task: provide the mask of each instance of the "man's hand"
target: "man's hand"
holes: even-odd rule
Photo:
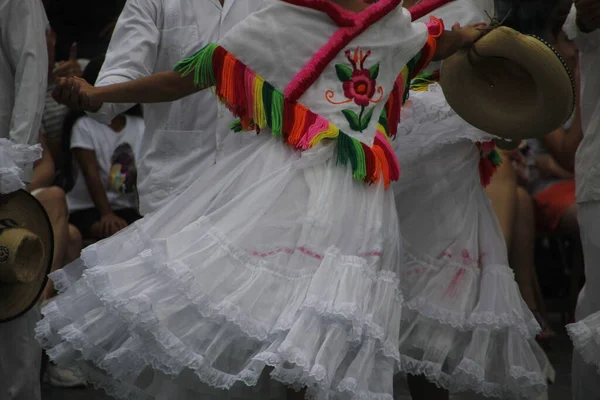
[[[82,74],[81,66],[77,60],[77,43],[73,43],[71,47],[69,59],[60,63],[60,64],[53,69],[51,78],[53,82],[54,81],[59,78],[64,77],[69,77],[73,76],[80,77]]]
[[[577,24],[579,28],[582,32],[587,33],[600,28],[600,0],[574,0],[574,3],[577,10]]]
[[[59,78],[52,93],[53,98],[59,103],[67,106],[72,109],[95,112],[102,106],[102,103],[94,100],[94,94],[97,89],[82,78],[76,77],[70,77],[68,78]]]

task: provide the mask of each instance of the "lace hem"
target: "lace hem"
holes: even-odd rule
[[[438,322],[443,325],[448,325],[458,330],[467,331],[484,326],[493,331],[511,328],[517,329],[524,337],[529,339],[534,337],[542,330],[532,314],[528,319],[514,308],[502,313],[498,313],[490,311],[477,311],[477,306],[473,310],[455,311],[433,304],[430,299],[417,294],[404,302],[403,320],[413,320],[419,315]],[[482,274],[493,275],[500,280],[510,280],[511,286],[517,285],[514,281],[514,274],[507,265],[486,265],[483,273],[476,264],[466,265],[449,260],[438,260],[425,256],[419,258],[406,251],[406,258],[413,266],[403,272],[402,279],[413,278],[417,276],[429,276],[428,280],[440,273],[443,269],[452,268],[459,271],[465,270],[475,275],[478,283]],[[515,288],[516,295],[520,297],[519,291]],[[477,293],[479,288],[471,288]],[[408,283],[403,281],[404,286]],[[467,297],[467,293],[462,293]],[[410,287],[404,288],[410,290]]]
[[[453,393],[472,391],[487,397],[530,399],[537,398],[547,390],[547,385],[539,373],[530,372],[520,367],[510,367],[506,382],[498,383],[486,381],[483,367],[472,360],[463,359],[456,369],[455,374],[449,374],[442,371],[442,365],[419,360],[403,355],[399,366],[401,372],[414,375],[422,375],[431,382]]]
[[[68,347],[105,370],[120,377],[135,373],[146,364],[168,375],[177,375],[185,368],[192,369],[200,381],[216,388],[228,389],[239,380],[249,386],[255,385],[267,360],[276,367],[273,374],[283,380],[285,369],[281,365],[291,363],[300,367],[310,365],[311,356],[286,344],[284,339],[302,317],[308,321],[316,321],[324,327],[339,326],[343,331],[350,350],[360,352],[368,340],[376,343],[374,353],[399,360],[397,343],[402,297],[398,288],[398,279],[392,271],[377,271],[360,257],[340,255],[336,249],[329,249],[323,263],[330,262],[326,275],[339,279],[347,273],[375,290],[369,296],[388,302],[383,306],[395,313],[385,327],[377,322],[372,311],[353,303],[325,297],[309,293],[298,310],[295,318],[281,319],[274,328],[254,319],[237,305],[226,301],[215,303],[203,293],[192,294],[190,289],[196,279],[189,266],[180,260],[166,261],[167,256],[164,241],[154,241],[151,249],[144,250],[133,263],[133,268],[151,269],[149,275],[159,288],[167,288],[178,296],[171,298],[172,303],[181,300],[193,306],[201,322],[220,325],[234,336],[239,335],[258,344],[280,343],[277,352],[277,362],[270,356],[262,360],[260,351],[239,374],[232,375],[213,368],[210,361],[194,351],[165,327],[156,313],[148,292],[134,295],[126,299],[119,297],[118,290],[111,290],[107,276],[112,266],[77,266],[83,279],[77,280],[77,274],[60,273],[53,276],[63,292],[63,301],[77,290],[95,297],[105,308],[108,322],[111,317],[127,327],[135,342],[139,342],[139,352],[136,356],[130,352],[105,357],[100,348],[95,348],[65,315],[59,315],[57,306],[52,302],[43,311],[51,325],[40,324],[37,336],[47,349],[52,344],[50,326],[57,325],[58,338],[66,342],[53,347],[49,352],[54,359],[74,358]],[[256,261],[230,243],[215,229],[201,224],[208,244],[224,252],[254,274],[268,272],[279,278],[295,280],[309,278],[319,281],[318,271],[306,275],[286,276],[271,270],[263,260]],[[294,380],[300,384],[310,382],[315,392],[324,393],[329,390],[324,382],[330,381],[317,363],[305,369]],[[98,263],[98,254],[91,250],[83,260]],[[374,393],[363,398],[381,399]]]
[[[566,326],[567,332],[573,344],[575,350],[582,358],[585,363],[598,367],[598,373],[600,373],[600,345],[595,340],[594,335],[600,335],[600,331],[596,330],[595,332],[587,326],[583,320]]]

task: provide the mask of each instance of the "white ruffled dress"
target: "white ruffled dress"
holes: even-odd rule
[[[8,139],[0,138],[0,193],[5,194],[13,192],[17,190],[25,188],[25,183],[23,182],[25,170],[27,166],[31,166],[35,161],[41,158],[42,153],[42,149],[40,145],[30,145],[16,144]]]
[[[406,258],[401,264],[401,285],[405,301],[399,347],[401,372],[423,375],[433,382],[453,392],[473,391],[489,397],[534,399],[545,390],[546,383],[543,374],[546,358],[534,339],[540,327],[522,299],[508,263],[506,245],[493,209],[481,183],[479,171],[480,151],[477,143],[489,141],[494,138],[470,126],[449,107],[438,84],[431,84],[428,91],[411,91],[410,99],[403,111],[403,120],[394,144],[402,169],[402,177],[394,187]]]
[[[574,350],[577,351],[585,362],[598,368],[598,372],[600,375],[600,312],[597,312],[575,323],[567,325],[567,331],[573,343]]]
[[[380,183],[369,185],[353,177],[352,165],[339,165],[336,154],[339,141],[323,141],[304,151],[296,151],[265,127],[250,145],[218,163],[169,204],[112,237],[84,249],[80,260],[50,275],[61,294],[43,309],[44,316],[36,332],[51,359],[63,365],[77,365],[91,381],[121,399],[172,399],[183,400],[203,398],[281,398],[283,392],[266,377],[294,388],[308,387],[307,394],[318,399],[392,400],[393,376],[398,361],[402,297],[400,290],[401,243],[393,192]],[[227,35],[241,40],[225,40],[222,46],[260,73],[263,61],[258,51],[271,51],[265,47],[248,48],[248,38],[295,43],[300,31],[321,42],[304,42],[278,63],[269,63],[274,72],[264,79],[281,89],[306,62],[289,64],[290,59],[297,61],[304,47],[310,57],[339,28],[320,11],[272,0],[263,10],[247,18]],[[371,59],[381,60],[378,80],[387,94],[403,66],[424,44],[428,33],[424,24],[410,25],[410,16],[398,7],[346,47],[352,49],[371,43]],[[343,91],[333,64],[346,64],[352,55],[341,52],[300,102],[319,111],[329,104],[329,115],[344,118],[340,108],[325,101],[327,90]],[[305,24],[290,24],[286,12]],[[365,131],[374,132],[377,122],[375,117]],[[373,8],[400,1],[385,0]],[[383,44],[380,39],[384,34],[391,39]],[[374,111],[378,116],[384,101]],[[273,36],[274,25],[281,33]]]

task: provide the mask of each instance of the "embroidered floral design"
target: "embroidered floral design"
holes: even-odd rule
[[[372,118],[375,107],[367,108],[370,103],[379,103],[383,97],[383,90],[381,86],[377,86],[376,80],[379,74],[379,62],[367,69],[364,64],[371,53],[369,49],[365,54],[360,48],[356,48],[354,51],[346,50],[345,54],[352,67],[342,64],[336,64],[335,67],[337,76],[343,83],[343,89],[346,100],[340,101],[334,101],[335,93],[333,90],[328,90],[325,95],[327,101],[333,104],[345,104],[353,102],[361,108],[358,114],[353,110],[348,108],[342,111],[348,122],[351,129],[362,132],[369,124]],[[376,92],[380,96],[376,99],[372,99]]]

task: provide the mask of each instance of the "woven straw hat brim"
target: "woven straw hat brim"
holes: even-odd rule
[[[553,48],[540,39],[525,35],[506,27],[499,27],[484,36],[470,49],[461,50],[443,62],[440,75],[440,85],[449,104],[466,122],[486,132],[511,140],[541,137],[560,127],[570,116],[574,108],[574,87],[572,75],[563,61]]]
[[[39,237],[44,250],[39,272],[34,280],[28,283],[12,284],[0,282],[0,323],[9,321],[19,317],[31,309],[37,302],[47,282],[52,265],[54,250],[54,237],[51,223],[44,208],[36,198],[24,190],[20,190],[12,193],[0,195],[0,219],[10,219],[15,221],[20,227],[28,230]]]

